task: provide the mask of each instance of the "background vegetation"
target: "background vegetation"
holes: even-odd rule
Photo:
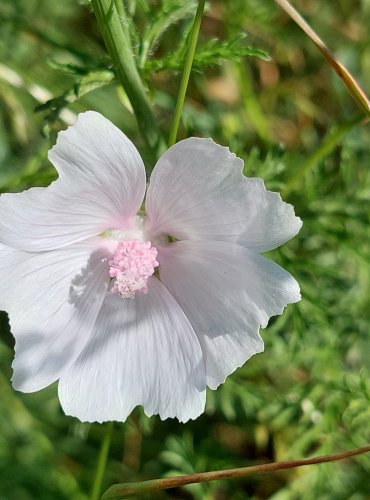
[[[271,252],[271,257],[290,271],[300,282],[303,298],[299,304],[289,306],[283,316],[273,319],[262,334],[267,348],[232,375],[217,392],[209,391],[206,414],[187,425],[145,417],[139,408],[123,426],[116,423],[104,486],[121,482],[295,458],[361,446],[370,442],[370,343],[369,339],[370,283],[370,218],[369,127],[358,125],[358,110],[341,83],[306,36],[269,0],[212,0],[207,6],[179,136],[211,136],[245,159],[245,175],[263,177],[268,189],[281,191],[285,200],[293,203],[304,224],[299,235],[280,249]],[[149,169],[156,159],[147,151],[125,95],[117,83],[88,1],[64,0],[0,0],[0,191],[19,191],[35,185],[47,185],[56,175],[46,156],[58,130],[74,120],[75,113],[88,109],[100,111],[125,131],[144,155]],[[82,500],[88,497],[104,426],[84,424],[62,414],[57,397],[56,385],[35,394],[16,393],[10,383],[13,343],[5,313],[0,314],[0,500]],[[132,20],[130,27],[137,63],[155,108],[156,119],[167,138],[172,119],[189,28],[197,4],[192,0],[129,0],[125,2]],[[349,462],[316,466],[242,480],[197,485],[163,494],[158,498],[205,499],[296,499],[363,500],[370,496],[370,456],[362,456]],[[297,6],[370,94],[370,0],[296,1]]]

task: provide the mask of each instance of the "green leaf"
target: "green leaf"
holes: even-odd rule
[[[149,55],[156,47],[164,33],[173,25],[189,17],[193,17],[197,5],[197,1],[191,0],[184,2],[181,0],[164,0],[160,9],[148,26],[143,36],[140,58],[140,67],[144,66]]]
[[[61,111],[70,104],[76,101],[86,94],[92,91],[110,84],[115,78],[114,72],[109,70],[100,70],[98,71],[92,71],[87,73],[80,78],[76,80],[74,86],[66,91],[60,96],[51,99],[35,108],[35,112],[46,112],[44,120],[44,125],[43,132],[48,136],[49,128],[59,116]]]
[[[200,71],[207,66],[218,65],[226,60],[239,61],[245,57],[255,57],[267,61],[271,59],[265,50],[250,46],[245,44],[246,34],[239,34],[227,40],[212,39],[197,48],[193,63],[193,70]],[[175,51],[159,59],[150,60],[145,64],[144,71],[147,75],[164,70],[179,71],[182,69],[188,43],[188,37],[186,32],[183,40]]]

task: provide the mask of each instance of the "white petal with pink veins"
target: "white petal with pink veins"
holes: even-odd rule
[[[274,263],[258,254],[238,245],[222,242],[180,241],[159,249],[160,276],[163,282],[179,303],[190,321],[201,342],[206,362],[207,384],[213,389],[223,382],[227,376],[254,354],[263,350],[263,342],[259,334],[259,326],[266,327],[269,317],[282,313],[285,306],[300,300],[299,286],[290,274]]]
[[[87,343],[105,295],[109,281],[109,253],[106,248],[101,248],[96,240],[88,240],[63,249],[48,252],[28,253],[12,249],[0,244],[0,309],[5,309],[9,314],[11,329],[16,341],[15,349],[16,353],[13,365],[13,384],[16,389],[26,392],[37,391],[57,380],[63,372],[75,359]]]
[[[49,153],[49,158],[58,170],[59,179],[46,188],[33,188],[21,193],[0,195],[0,241],[14,248],[29,251],[51,250],[71,244],[96,235],[111,228],[120,229],[127,229],[134,223],[135,217],[144,197],[146,182],[144,166],[137,150],[128,138],[108,120],[98,113],[90,111],[79,115],[77,123],[59,134],[57,142]]]
[[[148,225],[153,235],[167,234],[179,239],[210,240],[237,242],[248,248],[263,252],[277,247],[297,234],[302,224],[300,219],[294,215],[294,210],[292,206],[283,202],[279,194],[266,190],[262,180],[258,178],[248,178],[242,175],[243,162],[226,148],[218,145],[209,139],[190,138],[179,142],[162,155],[153,171],[147,195],[146,208],[149,221]]]
[[[205,399],[205,372],[201,349],[198,339],[184,313],[162,283],[153,276],[149,281],[149,291],[147,295],[137,294],[134,299],[123,299],[118,294],[108,293],[95,326],[93,338],[67,373],[61,377],[59,384],[59,396],[65,413],[77,417],[82,421],[98,421],[115,420],[124,421],[136,405],[143,405],[147,415],[159,414],[162,419],[176,417],[181,421],[195,418],[204,411]]]

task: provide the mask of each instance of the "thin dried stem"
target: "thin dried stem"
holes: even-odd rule
[[[215,480],[239,478],[257,474],[264,474],[273,472],[303,466],[331,462],[370,452],[370,445],[365,447],[329,455],[321,456],[298,460],[284,461],[270,463],[240,468],[191,474],[182,476],[145,481],[136,483],[118,484],[114,485],[107,490],[101,500],[119,500],[134,495],[139,495],[157,492],[163,490],[201,482],[207,482]]]
[[[368,118],[370,117],[370,102],[358,83],[350,73],[344,66],[330,51],[323,41],[311,27],[291,4],[288,0],[274,0],[276,4],[280,6],[291,18],[307,35],[317,47],[328,62],[343,82],[347,89],[359,106],[365,113]]]

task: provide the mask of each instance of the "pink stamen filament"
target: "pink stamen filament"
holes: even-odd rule
[[[112,259],[109,263],[110,267],[109,272],[110,276],[115,279],[111,292],[117,293],[124,298],[135,298],[135,292],[148,293],[148,278],[154,274],[154,270],[159,264],[156,259],[158,252],[156,248],[151,246],[151,241],[129,240],[121,240],[118,244]]]

